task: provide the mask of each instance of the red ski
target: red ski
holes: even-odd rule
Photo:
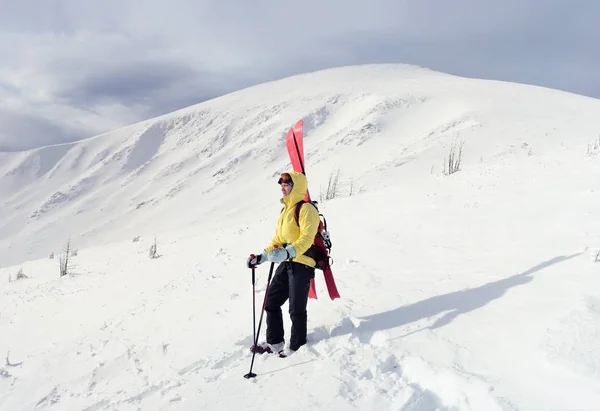
[[[289,130],[286,137],[286,144],[293,170],[305,174],[304,161],[304,156],[302,132],[303,120],[299,120],[295,125],[293,129],[291,127]],[[305,195],[305,200],[310,202],[310,196],[308,192]]]
[[[301,172],[306,175],[305,171],[304,162],[303,137],[302,133],[303,121],[301,118],[288,132],[286,136],[286,144],[291,163],[294,171]],[[336,298],[340,298],[329,263],[326,261],[320,267],[323,271],[324,276],[330,298],[333,300]],[[315,284],[314,279],[311,279],[309,294],[309,298],[317,299]],[[311,202],[310,195],[307,189],[305,196],[305,201]],[[323,230],[323,222],[321,222],[319,226],[319,231]]]

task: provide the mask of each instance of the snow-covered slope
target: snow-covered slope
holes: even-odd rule
[[[524,85],[461,78],[410,66],[377,65],[340,68],[302,75],[250,88],[177,112],[73,144],[48,147],[21,153],[0,153],[0,264],[21,264],[29,279],[11,282],[21,265],[0,269],[0,352],[11,352],[0,369],[0,410],[51,409],[80,410],[179,409],[494,410],[600,409],[600,264],[593,261],[600,239],[600,146],[600,100]],[[310,189],[317,198],[333,171],[340,169],[340,190],[335,199],[321,202],[333,235],[334,269],[342,299],[329,302],[320,273],[316,276],[320,299],[309,303],[310,343],[288,359],[257,358],[257,380],[245,381],[252,330],[251,281],[244,263],[247,253],[259,251],[270,240],[280,206],[276,175],[289,166],[283,135],[298,118],[304,118],[306,159]],[[76,275],[58,279],[58,262],[47,258],[50,251],[60,252],[69,235],[80,254],[74,258]],[[453,141],[464,141],[460,172],[444,175],[442,165]],[[268,267],[260,266],[257,281],[257,309],[264,292]],[[160,259],[148,259],[148,247],[157,235]]]
[[[391,65],[341,68],[298,76],[240,91],[175,113],[72,144],[47,147],[25,152],[0,154],[0,261],[3,266],[57,252],[70,235],[78,246],[123,240],[135,235],[149,235],[169,229],[183,228],[198,222],[216,227],[246,221],[245,208],[256,208],[263,218],[272,215],[267,187],[273,184],[273,176],[288,166],[283,134],[299,118],[306,120],[307,160],[311,167],[310,182],[314,190],[325,184],[332,170],[340,168],[342,180],[353,179],[357,190],[374,191],[384,186],[397,186],[431,177],[442,172],[442,163],[453,137],[465,138],[464,168],[484,172],[487,165],[506,163],[533,150],[538,157],[571,148],[581,152],[600,130],[599,101],[545,89],[495,82],[464,79],[413,67]]]

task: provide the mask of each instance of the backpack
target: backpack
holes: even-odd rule
[[[327,223],[323,214],[319,213],[320,221],[317,232],[314,239],[312,246],[303,254],[315,260],[317,269],[324,270],[333,263],[333,259],[330,256],[330,252],[332,245],[329,232],[327,230]],[[317,201],[310,201],[302,200],[295,204],[295,221],[298,226],[299,224],[299,218],[300,210],[303,204],[308,203],[315,207],[318,213]]]

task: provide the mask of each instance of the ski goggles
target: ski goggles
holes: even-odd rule
[[[278,184],[284,184],[288,185],[293,186],[293,181],[291,177],[288,173],[282,173],[278,181]]]

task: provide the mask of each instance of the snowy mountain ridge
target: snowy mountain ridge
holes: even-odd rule
[[[549,150],[568,141],[558,137],[569,126],[568,117],[579,124],[567,143],[583,145],[595,137],[598,101],[561,92],[513,84],[464,79],[410,66],[378,65],[334,69],[302,75],[250,88],[182,110],[75,143],[46,147],[19,153],[0,153],[0,192],[2,196],[0,227],[0,260],[4,266],[51,253],[70,235],[83,246],[186,226],[196,221],[216,221],[237,216],[235,207],[225,211],[211,206],[216,200],[234,204],[225,184],[240,176],[253,176],[248,185],[236,188],[243,198],[252,198],[250,186],[264,183],[287,166],[283,136],[289,126],[299,117],[305,120],[308,145],[307,160],[311,163],[314,188],[322,184],[335,167],[348,171],[362,188],[368,187],[369,173],[415,161],[439,173],[451,139],[459,135],[468,140],[469,164],[493,158],[549,134],[544,149]],[[349,159],[369,149],[369,160],[361,164]],[[176,211],[189,204],[195,204],[196,212],[182,214]],[[542,103],[555,100],[559,106],[549,111],[542,109]],[[506,124],[497,120],[516,113]],[[531,129],[526,139],[519,131]],[[271,202],[253,198],[265,206]]]

